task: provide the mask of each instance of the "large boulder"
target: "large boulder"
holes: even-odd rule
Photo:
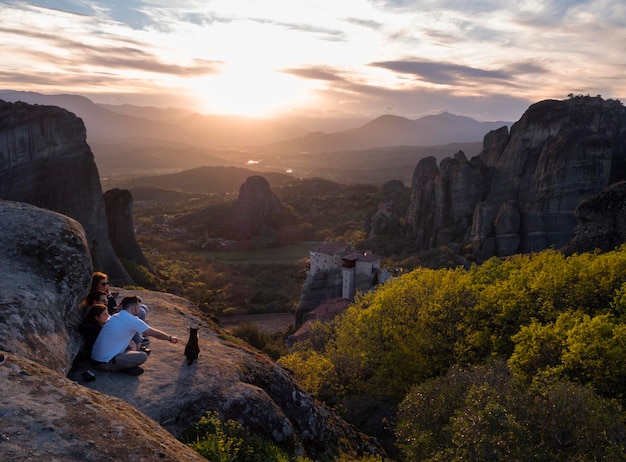
[[[67,373],[80,347],[80,337],[70,334],[79,320],[77,306],[88,290],[91,280],[91,264],[84,230],[78,222],[66,216],[27,204],[0,200],[0,265],[0,348],[23,356],[59,373]]]

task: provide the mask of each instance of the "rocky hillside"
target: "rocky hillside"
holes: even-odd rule
[[[561,101],[549,100],[533,104],[509,132],[506,127],[486,134],[481,154],[469,159],[461,152],[438,163],[434,157],[422,159],[415,168],[410,189],[410,201],[405,214],[406,226],[394,235],[404,234],[414,249],[422,250],[445,246],[479,261],[495,256],[503,256],[565,246],[573,238],[576,222],[574,211],[581,202],[597,194],[611,184],[626,178],[626,110],[619,101],[579,96]]]
[[[78,222],[66,216],[22,203],[0,201],[0,231],[4,238],[0,243],[0,351],[8,358],[0,367],[0,379],[4,389],[0,400],[0,460],[20,461],[45,459],[61,461],[88,460],[118,460],[129,456],[137,460],[201,460],[198,456],[175,439],[184,429],[193,424],[208,410],[214,410],[227,419],[237,419],[254,432],[272,439],[278,444],[315,459],[333,457],[341,451],[353,454],[375,454],[383,452],[376,442],[339,418],[337,414],[301,390],[288,373],[264,355],[231,336],[199,313],[191,303],[174,295],[145,291],[128,291],[118,288],[120,295],[139,294],[150,308],[148,323],[180,338],[179,344],[152,340],[152,352],[140,376],[96,371],[96,381],[83,382],[81,373],[86,364],[71,369],[81,342],[76,327],[79,320],[77,306],[88,289],[92,267],[85,232]],[[191,366],[187,365],[183,351],[190,326],[200,327],[200,358]]]

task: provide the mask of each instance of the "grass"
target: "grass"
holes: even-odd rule
[[[198,255],[215,260],[219,260],[226,263],[256,264],[295,263],[301,260],[309,258],[309,250],[318,243],[312,242],[303,242],[282,247],[243,251],[219,251],[199,252]]]

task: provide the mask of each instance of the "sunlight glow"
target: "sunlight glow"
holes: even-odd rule
[[[199,99],[199,107],[204,108],[204,113],[213,113],[242,115],[252,117],[267,117],[294,107],[305,105],[310,97],[308,93],[311,87],[310,82],[301,81],[292,76],[270,71],[259,72],[249,68],[227,68],[224,74],[201,79],[194,85],[194,89]]]

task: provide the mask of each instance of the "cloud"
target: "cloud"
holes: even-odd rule
[[[370,63],[371,66],[387,69],[398,73],[413,75],[419,77],[423,81],[441,85],[447,85],[458,84],[468,79],[472,80],[477,79],[492,79],[505,80],[511,78],[511,75],[503,71],[498,70],[494,71],[447,63],[429,61],[409,60],[404,61],[387,61]]]
[[[365,19],[355,18],[351,17],[346,19],[347,22],[356,25],[375,30],[380,29],[384,24],[378,21],[371,19]]]
[[[305,68],[285,69],[281,71],[285,73],[290,74],[309,79],[319,80],[326,81],[340,81],[345,80],[336,73],[338,72],[328,68],[322,67],[311,67],[309,68]]]
[[[30,60],[34,60],[53,62],[56,66],[75,71],[78,66],[93,66],[97,68],[104,68],[109,72],[118,69],[129,69],[153,73],[186,77],[200,76],[218,73],[222,62],[215,60],[193,60],[187,65],[172,64],[164,62],[156,53],[151,51],[151,45],[134,40],[115,36],[101,36],[101,44],[91,44],[68,37],[40,31],[25,31],[0,26],[0,33],[11,34],[41,40],[52,46],[57,52],[53,55],[49,52],[36,49],[32,50],[12,50],[27,54]],[[67,50],[72,50],[68,55]]]
[[[39,8],[84,16],[92,16],[96,14],[96,12],[89,2],[85,2],[69,0],[56,0],[52,6],[49,1],[36,1],[21,2],[9,1],[0,1],[0,4],[4,4],[14,6],[19,3],[25,3]]]

